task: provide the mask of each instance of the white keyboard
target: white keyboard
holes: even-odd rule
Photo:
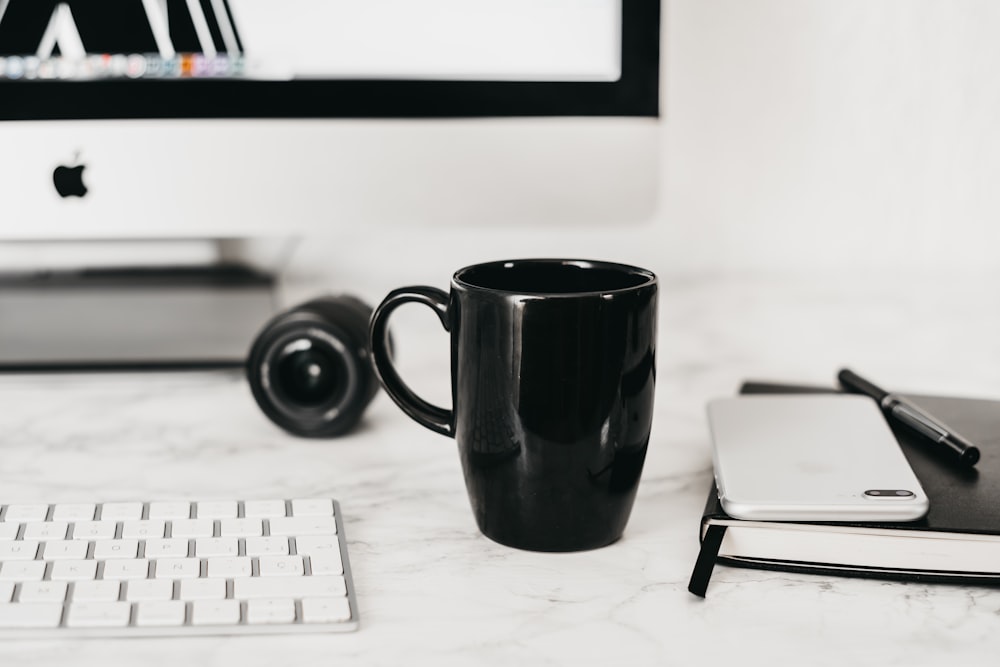
[[[98,504],[12,504],[0,506],[0,637],[146,636],[348,631],[358,628],[358,615],[339,505],[329,498],[289,500],[122,502]]]

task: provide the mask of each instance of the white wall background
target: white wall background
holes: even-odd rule
[[[980,269],[1000,264],[1000,3],[977,0],[668,0],[664,35],[666,128],[664,150],[666,169],[662,204],[653,226],[670,242],[672,264],[679,267],[715,266],[745,268],[927,267],[937,269]]]

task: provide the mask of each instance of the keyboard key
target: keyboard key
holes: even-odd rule
[[[143,504],[136,502],[117,502],[115,503],[105,503],[101,509],[101,520],[108,520],[123,521],[126,520],[138,520],[142,518]]]
[[[116,536],[117,522],[113,521],[83,521],[75,523],[72,530],[73,539],[80,540],[99,540],[112,539]]]
[[[59,625],[63,611],[63,603],[3,603],[0,607],[0,628],[14,628],[18,629],[37,628],[54,628]]]
[[[344,573],[343,566],[339,550],[335,551],[320,552],[314,553],[309,556],[311,571],[312,575],[340,575]]]
[[[329,552],[334,551],[339,554],[339,542],[337,536],[299,536],[295,538],[296,546],[296,552],[301,555],[309,555]]]
[[[50,561],[63,560],[81,560],[86,558],[89,546],[87,542],[72,540],[54,540],[43,543],[42,552],[42,557],[46,560]]]
[[[135,605],[135,624],[140,627],[160,627],[181,626],[185,623],[186,606],[183,601],[175,600],[168,601],[144,601]]]
[[[174,520],[191,518],[191,503],[186,501],[155,501],[149,503],[148,518],[153,519]]]
[[[0,543],[0,561],[4,562],[18,560],[34,560],[38,551],[39,543],[34,541],[6,541]]]
[[[92,503],[65,503],[55,505],[52,514],[52,521],[87,521],[95,519],[96,505]]]
[[[253,624],[293,623],[295,619],[295,610],[294,599],[260,599],[248,601],[246,623]]]
[[[96,579],[97,561],[93,560],[61,560],[53,563],[50,573],[50,579],[57,581],[80,581],[91,580]]]
[[[252,559],[248,557],[219,557],[207,559],[207,576],[210,578],[228,578],[246,576],[250,576],[252,569]]]
[[[321,623],[342,622],[350,619],[351,615],[349,603],[347,597],[329,597],[327,598],[305,598],[301,600],[302,622],[307,623]]]
[[[191,625],[234,625],[240,622],[240,603],[236,600],[196,600],[191,603]]]
[[[39,582],[22,582],[18,598],[21,603],[36,602],[63,602],[66,596],[67,588],[67,582],[51,581],[43,581]]]
[[[103,579],[108,580],[126,580],[144,579],[148,577],[149,569],[149,562],[145,559],[123,560],[110,560],[104,563]]]
[[[99,581],[82,581],[74,583],[72,596],[75,601],[91,601],[95,602],[104,601],[117,601],[120,595],[120,583],[116,581],[97,580]]]
[[[150,539],[145,542],[145,557],[151,559],[165,558],[169,557],[182,558],[188,556],[189,544],[188,539],[178,538],[162,538],[158,539]]]
[[[125,598],[130,601],[159,600],[170,600],[173,596],[173,581],[166,579],[144,579],[127,582]]]
[[[291,502],[293,516],[319,516],[328,517],[333,516],[333,504],[331,500],[327,499],[293,499]]]
[[[247,556],[285,555],[290,554],[288,537],[249,537],[245,539],[245,551]]]
[[[0,540],[15,540],[20,528],[20,523],[16,522],[0,522]]]
[[[133,539],[123,540],[104,540],[96,542],[94,547],[93,558],[97,560],[116,559],[133,559],[137,557],[138,551],[138,540]]]
[[[76,602],[68,607],[66,622],[67,627],[123,627],[128,625],[131,612],[131,605],[126,602]]]
[[[169,579],[185,579],[196,578],[200,576],[201,566],[201,561],[196,558],[166,558],[155,561],[155,577]]]
[[[12,598],[15,585],[14,582],[0,581],[0,603],[10,602]]]
[[[180,582],[179,598],[186,601],[205,599],[226,599],[226,579],[185,579]]]
[[[217,519],[236,518],[238,513],[238,503],[235,501],[208,501],[197,503],[197,517],[202,518]]]
[[[162,520],[135,520],[133,521],[124,521],[122,525],[122,538],[136,538],[140,539],[155,538],[163,538],[165,534],[165,522]]]
[[[285,517],[269,519],[270,535],[281,536],[303,536],[324,535],[331,536],[337,534],[336,523],[334,517]]]
[[[247,577],[235,578],[233,582],[234,587],[233,598],[245,600],[267,598],[340,597],[346,596],[346,585],[343,577],[333,576],[313,576],[311,577]]]
[[[43,580],[46,563],[42,561],[6,561],[0,564],[0,580],[13,581],[38,581]]]
[[[234,556],[238,555],[238,538],[200,538],[195,541],[195,555],[203,558],[219,556]]]
[[[286,503],[282,500],[262,500],[258,501],[246,501],[244,504],[244,516],[250,518],[264,518],[281,517],[286,516]]]
[[[64,522],[48,521],[50,522],[30,522],[26,523],[22,537],[25,540],[64,540],[67,534],[68,524]]]
[[[49,506],[46,504],[12,504],[7,506],[4,516],[4,521],[11,522],[21,522],[44,521],[48,514]]]
[[[302,557],[298,556],[263,556],[259,558],[259,574],[261,577],[274,576],[302,576],[304,572],[304,566]]]
[[[237,537],[253,537],[263,535],[262,522],[259,518],[237,518],[235,519],[222,519],[220,522],[220,535],[224,537],[228,536]]]
[[[214,521],[207,519],[189,519],[185,520],[177,520],[172,522],[171,537],[195,538],[204,537],[212,537],[214,533]]]

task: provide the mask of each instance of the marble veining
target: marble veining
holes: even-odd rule
[[[946,285],[933,276],[913,276],[905,293],[892,283],[832,276],[660,276],[662,277],[656,420],[638,498],[623,540],[609,547],[584,553],[540,554],[500,547],[478,533],[470,510],[454,442],[418,427],[379,394],[357,433],[335,441],[300,440],[281,433],[258,411],[239,372],[213,372],[0,376],[0,485],[3,501],[42,501],[332,495],[342,503],[362,619],[361,631],[349,635],[135,640],[8,641],[0,645],[0,665],[273,665],[277,664],[432,665],[944,664],[994,664],[1000,649],[1000,589],[830,578],[718,567],[705,601],[685,591],[697,549],[698,522],[712,474],[703,407],[708,398],[732,393],[744,378],[831,383],[838,366],[848,364],[893,388],[918,392],[1000,396],[1000,312],[995,307],[995,279],[956,277]],[[401,358],[401,372],[416,384],[439,384],[447,369]],[[401,350],[448,345],[444,336],[430,329]]]

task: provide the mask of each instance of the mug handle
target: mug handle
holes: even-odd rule
[[[449,295],[440,289],[424,286],[414,286],[396,289],[389,293],[372,315],[370,327],[370,344],[375,370],[385,391],[400,408],[415,421],[433,431],[450,437],[454,437],[453,422],[453,412],[434,405],[417,396],[402,380],[392,363],[388,331],[388,318],[397,307],[409,302],[422,303],[435,311],[445,330],[449,330],[448,319],[448,307]]]

